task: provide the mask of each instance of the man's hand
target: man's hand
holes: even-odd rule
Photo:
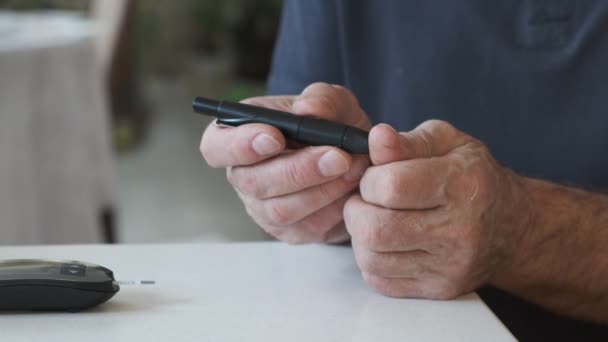
[[[364,278],[371,287],[388,296],[419,298],[448,299],[474,290],[491,279],[493,273],[500,270],[509,259],[509,254],[520,241],[528,218],[518,176],[503,168],[494,160],[483,144],[442,121],[427,121],[409,133],[398,133],[389,126],[381,124],[370,131],[370,154],[373,166],[368,169],[360,182],[360,195],[353,195],[345,204],[344,215],[347,228],[351,236],[355,256]]]
[[[368,157],[361,156],[354,157],[337,148],[325,146],[286,150],[286,141],[278,129],[262,124],[249,124],[237,127],[220,127],[212,123],[203,134],[200,149],[207,163],[213,167],[227,167],[227,179],[233,185],[244,204],[249,215],[266,231],[281,240],[291,243],[324,242],[340,242],[348,239],[343,220],[343,206],[350,195],[358,186],[361,177],[369,165]],[[298,115],[312,115],[366,129],[371,127],[368,117],[360,107],[355,97],[346,88],[320,83],[309,85],[300,96],[275,96],[252,98],[242,102],[246,103],[291,112]]]

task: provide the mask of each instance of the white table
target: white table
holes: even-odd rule
[[[175,245],[67,246],[43,247],[0,247],[0,258],[68,258],[97,263],[113,269],[117,279],[128,280],[150,279],[157,281],[157,285],[124,287],[111,301],[91,311],[78,313],[0,313],[0,340],[13,342],[28,341],[300,341],[514,341],[513,337],[476,295],[472,294],[452,301],[405,300],[385,297],[369,289],[361,278],[349,247],[325,246],[290,246],[273,242],[258,243]]]

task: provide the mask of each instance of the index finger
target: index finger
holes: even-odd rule
[[[260,124],[249,124],[237,127],[217,126],[215,119],[206,129],[201,139],[200,150],[204,158],[211,167],[227,167],[253,164],[277,155],[285,149],[285,138],[279,130],[268,125]],[[290,95],[281,96],[266,96],[254,97],[243,100],[242,103],[278,110],[289,111],[295,97]]]
[[[449,174],[449,166],[443,158],[433,158],[429,159],[420,159],[401,161],[379,166],[375,166],[368,168],[360,183],[360,191],[363,198],[366,202],[391,209],[426,209],[435,208],[446,204],[448,200],[446,193],[447,178]]]
[[[435,221],[444,219],[439,213],[422,210],[393,210],[377,206],[364,201],[360,195],[352,195],[344,206],[344,219],[348,231],[354,243],[376,252],[409,252],[419,250],[425,250],[432,239],[432,228],[437,225]]]
[[[207,163],[212,167],[224,167],[246,165],[251,165],[275,156],[285,149],[286,142],[284,137],[278,129],[268,125],[262,124],[248,124],[236,127],[220,127],[214,121],[208,126],[203,135],[200,145],[200,150]]]
[[[396,161],[437,157],[444,156],[453,150],[474,140],[473,138],[460,131],[450,124],[446,122],[438,120],[430,120],[424,122],[410,132],[403,132],[399,133],[391,127],[385,124],[380,124],[374,127],[370,132],[369,140],[370,150],[370,156],[374,165],[381,165]]]

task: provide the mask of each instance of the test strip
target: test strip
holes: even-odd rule
[[[134,280],[130,281],[114,281],[114,284],[119,285],[152,285],[156,284],[156,282],[152,280]]]

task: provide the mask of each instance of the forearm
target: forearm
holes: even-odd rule
[[[531,179],[520,178],[519,182],[523,200],[529,208],[524,229],[517,249],[510,255],[506,264],[492,279],[493,285],[561,314],[608,324],[608,196],[602,195]]]

